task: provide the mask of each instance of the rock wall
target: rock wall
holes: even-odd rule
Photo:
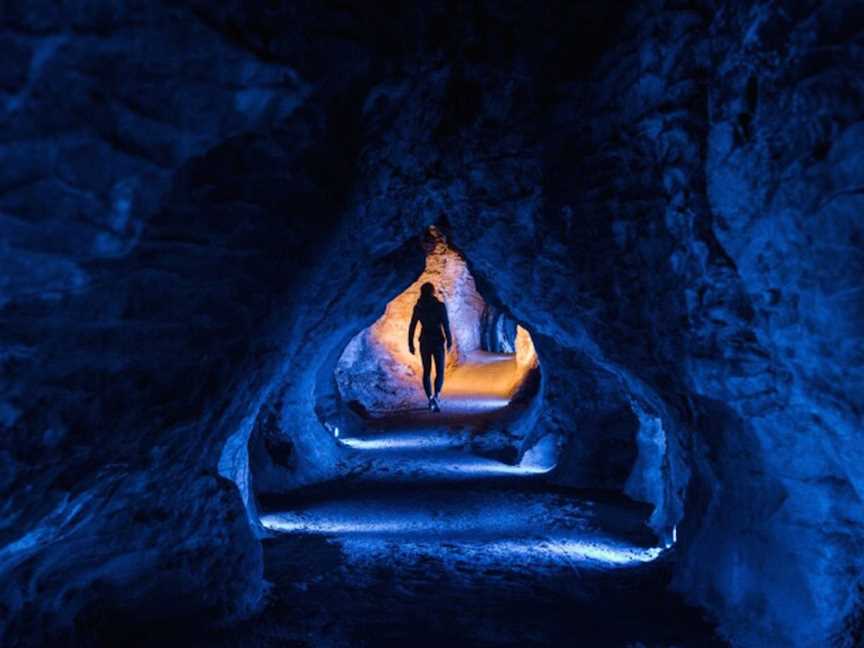
[[[690,432],[681,437],[693,474],[683,529],[678,533],[682,558],[673,585],[715,613],[724,632],[738,645],[855,645],[861,635],[860,526],[863,509],[858,491],[860,442],[850,431],[860,429],[861,329],[860,289],[861,239],[858,198],[862,168],[855,144],[862,107],[861,88],[852,69],[859,57],[862,14],[853,3],[778,6],[771,3],[720,3],[689,9],[658,2],[636,21],[597,79],[591,111],[608,117],[590,122],[596,156],[589,158],[596,179],[585,193],[610,222],[612,241],[597,251],[617,250],[617,256],[584,276],[613,288],[599,317],[614,332],[591,336],[607,349],[627,350],[625,364],[652,387]]]
[[[712,229],[732,263],[748,303],[747,344],[738,346],[721,367],[714,362],[693,363],[690,374],[694,390],[726,404],[734,414],[724,433],[743,437],[756,458],[750,471],[724,466],[730,481],[767,489],[755,518],[737,515],[752,491],[733,486],[729,503],[716,495],[708,519],[728,528],[733,514],[747,522],[732,522],[737,538],[722,542],[707,524],[695,543],[690,571],[683,573],[678,584],[708,601],[725,594],[724,610],[737,609],[736,632],[754,644],[767,634],[782,632],[786,641],[802,645],[855,645],[861,641],[862,543],[862,414],[861,401],[864,360],[861,280],[864,263],[861,186],[864,181],[864,161],[861,156],[864,91],[859,72],[864,16],[858,3],[844,2],[780,8],[769,3],[731,7],[715,21],[706,159],[707,194],[713,218]],[[725,579],[710,583],[697,561],[720,552]],[[731,464],[733,454],[725,451],[720,462]],[[728,319],[723,314],[707,310],[706,317]]]
[[[555,378],[549,380],[544,391],[544,404],[547,410],[545,425],[546,429],[556,431],[562,446],[558,462],[558,481],[564,484],[590,489],[605,489],[623,491],[638,456],[637,435],[639,423],[615,375],[597,366],[589,357],[574,351],[561,349],[549,344],[541,346],[541,354],[547,347],[556,368]],[[654,502],[653,498],[639,498]]]
[[[448,351],[446,359],[448,370],[466,361],[471,353],[481,347],[481,318],[486,306],[464,261],[456,250],[449,247],[444,236],[432,227],[424,244],[427,253],[423,272],[403,291],[388,301],[384,313],[369,327],[360,332],[348,343],[335,368],[337,384],[343,400],[358,404],[363,410],[382,412],[421,406],[426,402],[420,379],[422,372],[418,339],[422,325],[415,331],[415,346],[419,351],[412,355],[408,350],[408,327],[423,284],[429,282],[435,286],[437,298],[445,303],[453,341],[452,350]]]
[[[2,374],[0,393],[0,502],[0,643],[36,646],[95,636],[110,644],[142,624],[152,631],[178,617],[189,623],[229,621],[256,608],[263,594],[261,550],[236,485],[222,475],[249,471],[243,442],[227,457],[224,444],[249,418],[286,360],[273,334],[301,273],[319,254],[347,181],[343,159],[322,150],[350,152],[352,139],[339,129],[344,120],[326,97],[309,100],[313,107],[300,114],[308,90],[290,65],[264,60],[205,23],[183,6],[157,3],[12,3],[3,5],[2,47],[18,64],[4,67],[0,121],[4,164],[0,170]]]
[[[487,304],[481,317],[481,348],[486,351],[498,353],[515,353],[515,346],[517,323],[507,313]]]

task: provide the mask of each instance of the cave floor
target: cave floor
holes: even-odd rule
[[[473,350],[461,364],[447,370],[441,397],[441,412],[435,413],[429,411],[424,400],[413,405],[402,410],[370,411],[372,427],[396,429],[401,428],[413,429],[425,426],[446,426],[451,430],[482,426],[492,417],[502,414],[507,408],[511,393],[522,376],[514,355]]]
[[[264,542],[266,578],[272,585],[267,608],[255,622],[234,631],[259,645],[362,646],[722,646],[699,613],[665,590],[672,555],[656,547],[651,533],[644,527],[645,507],[620,496],[598,493],[577,493],[546,484],[541,476],[506,476],[466,484],[455,480],[413,485],[371,481],[269,503],[282,505],[261,518],[275,535]]]
[[[354,449],[345,478],[261,501],[263,525],[274,535],[264,541],[266,579],[272,584],[266,609],[258,618],[232,630],[239,645],[380,646],[723,646],[701,615],[665,589],[675,551],[662,549],[645,523],[651,508],[618,494],[576,491],[551,484],[542,470],[513,466],[471,453],[463,435],[473,430],[446,417],[405,419],[401,413],[389,421],[379,421],[351,445]]]
[[[360,435],[338,438],[341,444],[358,451],[348,456],[342,467],[346,475],[355,476],[362,473],[365,479],[374,479],[373,472],[387,480],[397,479],[396,474],[402,474],[408,479],[446,478],[469,479],[510,474],[537,472],[526,468],[514,469],[519,441],[509,434],[507,422],[512,421],[529,407],[527,402],[511,405],[509,401],[518,371],[513,355],[474,351],[469,360],[448,372],[441,399],[441,412],[432,412],[421,402],[402,410],[373,413]]]

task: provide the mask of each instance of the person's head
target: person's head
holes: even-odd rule
[[[421,298],[428,299],[434,297],[435,293],[435,289],[434,285],[430,282],[425,282],[421,287]]]

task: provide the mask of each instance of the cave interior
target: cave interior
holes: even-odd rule
[[[10,0],[0,8],[0,528],[0,643],[4,646],[512,646],[861,648],[864,638],[864,11],[859,1],[670,0],[590,2],[496,0],[399,2],[238,0]],[[407,345],[412,308],[427,281],[446,305],[452,332],[439,413],[426,407],[419,357]]]

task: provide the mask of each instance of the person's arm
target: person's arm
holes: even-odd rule
[[[446,338],[447,349],[449,350],[452,346],[452,339],[448,316],[446,306],[442,301],[441,307],[442,313],[442,324]]]
[[[415,353],[414,342],[414,338],[416,327],[418,320],[416,306],[413,311],[412,316],[409,327],[408,338],[408,345],[409,351],[412,355]]]

